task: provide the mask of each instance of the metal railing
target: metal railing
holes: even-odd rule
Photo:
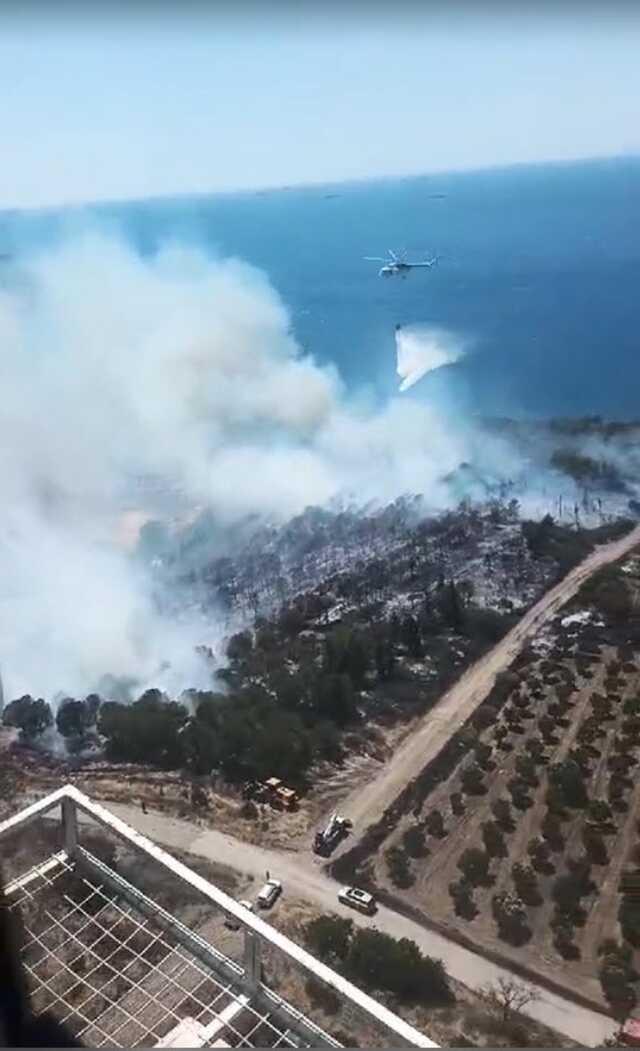
[[[268,946],[282,954],[306,976],[330,988],[341,1001],[356,1009],[401,1046],[438,1047],[430,1039],[236,901],[226,893],[179,861],[116,816],[71,785],[67,785],[0,823],[0,839],[25,829],[29,824],[60,808],[63,850],[44,863],[51,866],[64,860],[106,883],[144,915],[152,915],[155,922],[170,932],[172,941],[183,946],[209,969],[249,997],[254,1009],[262,1010],[312,1046],[343,1046],[262,981],[262,947]],[[241,929],[244,942],[242,966],[228,958],[82,846],[79,815],[84,815],[148,859],[156,863],[200,894]],[[8,884],[7,894],[14,892],[30,878],[29,874]]]

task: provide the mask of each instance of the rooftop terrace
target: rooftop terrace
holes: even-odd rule
[[[83,1045],[121,1047],[339,1047],[343,1044],[279,993],[277,977],[283,968],[330,989],[357,1024],[372,1036],[371,1046],[436,1047],[431,1040],[322,963],[211,882],[152,843],[72,786],[65,786],[0,824],[0,847],[8,908],[19,911],[24,932],[22,953],[36,1013],[51,1012]],[[148,890],[151,875],[172,883],[172,901],[197,899],[209,921],[196,931]],[[97,832],[102,843],[114,840],[135,851],[136,861],[123,876],[109,851],[95,849]],[[232,951],[216,942],[214,917],[231,920],[235,928]]]

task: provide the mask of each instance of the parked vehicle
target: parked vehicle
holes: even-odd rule
[[[241,926],[241,922],[233,916],[229,915],[225,919],[224,923],[227,928],[231,930],[239,930]],[[241,899],[237,903],[253,913],[254,907],[253,903],[245,899]]]
[[[377,908],[376,902],[374,898],[370,893],[355,887],[343,887],[338,894],[338,898],[341,903],[346,905],[366,914],[370,915],[374,914]]]
[[[298,802],[298,796],[294,789],[287,787],[280,778],[272,777],[263,782],[251,781],[245,784],[243,792],[244,798],[254,800],[258,802],[267,803],[276,809],[294,810]]]
[[[316,833],[313,848],[316,853],[324,855],[328,855],[335,847],[341,839],[348,835],[353,826],[351,820],[340,816],[334,812],[323,830]]]
[[[257,904],[259,908],[266,909],[271,908],[282,892],[282,885],[280,881],[270,878],[265,883],[257,897]]]

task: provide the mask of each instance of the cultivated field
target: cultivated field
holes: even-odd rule
[[[501,952],[597,1001],[605,995],[618,1013],[624,1013],[635,999],[632,965],[636,944],[640,945],[640,910],[633,874],[640,863],[637,847],[640,792],[636,773],[640,756],[640,655],[638,627],[640,560],[634,557],[599,573],[506,672],[473,718],[417,781],[403,815],[367,865],[369,877],[431,918],[465,933],[476,945]],[[601,948],[606,939],[616,939],[618,947]]]

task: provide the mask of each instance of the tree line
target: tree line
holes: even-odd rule
[[[322,630],[308,628],[326,609],[322,597],[311,592],[282,609],[272,619],[257,618],[253,629],[236,633],[227,644],[228,667],[218,671],[224,691],[186,691],[179,699],[170,699],[157,690],[148,690],[131,704],[120,698],[107,700],[94,693],[85,698],[65,697],[54,711],[44,699],[25,695],[8,704],[3,714],[3,724],[19,728],[23,742],[33,742],[54,725],[66,742],[68,753],[77,755],[92,746],[114,761],[147,763],[166,768],[186,768],[201,776],[216,772],[232,783],[274,775],[302,786],[310,765],[319,760],[340,761],[344,731],[362,722],[364,699],[368,692],[394,680],[400,674],[402,658],[422,661],[438,638],[453,632],[465,637],[479,650],[496,641],[510,625],[508,617],[472,606],[472,589],[442,577],[415,611],[366,622],[363,617]]]
[[[367,990],[389,992],[405,1003],[432,1005],[447,1005],[455,1002],[455,997],[450,987],[448,975],[441,961],[423,954],[415,942],[406,938],[396,939],[375,929],[355,929],[352,920],[334,916],[322,916],[310,922],[305,929],[305,939],[311,951],[322,960]]]

